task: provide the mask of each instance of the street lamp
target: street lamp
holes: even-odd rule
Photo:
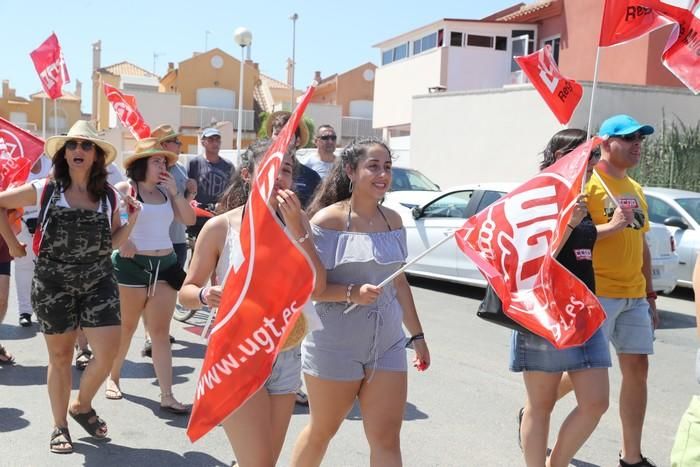
[[[296,65],[295,60],[295,48],[296,26],[296,22],[300,16],[296,13],[288,18],[293,21],[293,38],[292,61],[291,89],[291,110],[293,113],[295,106],[295,86],[294,82]]]
[[[240,72],[239,81],[238,111],[237,132],[237,159],[240,164],[241,151],[242,129],[243,116],[242,112],[243,94],[244,66],[244,51],[245,47],[250,45],[252,41],[252,34],[250,30],[244,27],[239,27],[234,32],[234,40],[241,48]]]

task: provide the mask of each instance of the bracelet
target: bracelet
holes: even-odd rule
[[[572,230],[573,230],[576,228],[570,224],[567,224],[567,228],[568,227]]]
[[[347,286],[346,293],[346,302],[347,304],[351,304],[352,303],[351,299],[351,295],[352,289],[354,286],[354,284],[350,284]]]
[[[656,292],[652,291],[651,292],[647,292],[646,297],[648,299],[652,299],[656,300],[658,297]]]
[[[425,337],[423,332],[419,333],[410,337],[406,345],[411,345],[414,341],[419,340],[425,340]]]
[[[307,231],[306,234],[301,237],[297,238],[296,241],[300,244],[301,244],[309,238],[310,235]]]
[[[209,287],[201,287],[199,293],[199,300],[203,305],[207,305],[208,304],[205,297],[207,290],[208,292]]]

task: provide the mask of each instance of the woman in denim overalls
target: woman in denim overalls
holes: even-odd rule
[[[112,250],[127,238],[141,207],[128,196],[124,201],[132,208],[128,224],[121,226],[116,202],[118,198],[106,181],[107,174],[105,168],[116,156],[116,148],[100,138],[87,121],[77,121],[66,136],[57,136],[47,139],[45,153],[53,159],[53,177],[33,182],[0,194],[0,232],[7,242],[13,257],[25,257],[27,246],[19,242],[10,228],[5,210],[42,203],[39,221],[43,235],[39,244],[31,295],[32,304],[48,347],[49,360],[47,381],[55,428],[51,436],[50,451],[57,453],[71,453],[73,448],[67,422],[67,413],[92,436],[101,439],[107,437],[107,426],[92,407],[92,399],[108,374],[119,344],[120,329],[119,296],[110,258]],[[94,352],[94,357],[82,376],[77,397],[70,402],[72,355],[78,327],[83,330]]]

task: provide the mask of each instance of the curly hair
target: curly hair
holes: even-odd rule
[[[107,173],[105,165],[105,151],[98,145],[94,144],[95,158],[90,170],[87,187],[87,191],[92,201],[98,201],[106,194],[107,184]],[[54,173],[53,177],[63,190],[67,190],[70,186],[72,182],[69,171],[69,167],[65,155],[66,149],[64,144],[55,154],[53,158]]]
[[[351,195],[350,185],[351,181],[346,172],[346,166],[355,171],[360,160],[366,157],[369,148],[377,145],[383,147],[391,155],[391,151],[389,147],[382,139],[370,137],[356,140],[344,147],[340,155],[336,160],[329,174],[316,191],[311,201],[307,210],[309,217],[313,217],[314,214],[324,208],[337,202],[349,199]]]
[[[560,131],[554,134],[550,140],[542,153],[543,159],[540,163],[540,170],[543,170],[555,163],[557,161],[557,157],[556,153],[560,151],[564,154],[567,154],[572,151],[581,144],[586,141],[586,131],[580,129],[571,128]]]

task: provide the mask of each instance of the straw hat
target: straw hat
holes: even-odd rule
[[[44,151],[48,157],[53,158],[58,151],[62,148],[67,141],[78,139],[90,141],[100,147],[105,153],[105,166],[109,165],[116,157],[117,151],[113,145],[105,140],[100,138],[96,130],[88,121],[83,120],[79,120],[75,122],[66,135],[52,136],[46,140]]]
[[[285,351],[295,347],[302,341],[308,332],[308,323],[306,318],[302,312],[298,318],[293,328],[282,345],[281,351]]]
[[[145,138],[138,141],[134,150],[131,154],[125,157],[123,164],[126,169],[137,160],[154,156],[161,155],[165,157],[167,162],[168,167],[173,165],[178,161],[178,156],[174,153],[163,149],[160,144],[157,138],[150,137],[152,138]]]
[[[273,124],[277,118],[284,116],[289,118],[292,114],[288,111],[276,111],[269,115],[266,121],[266,131],[268,138],[272,138],[272,134],[273,132],[272,128]],[[308,144],[310,136],[308,129],[302,118],[299,123],[300,135],[300,140],[298,143],[297,148],[304,148]]]
[[[151,137],[157,139],[159,143],[181,136],[181,133],[177,133],[171,125],[167,124],[162,124],[157,127],[151,131]]]

